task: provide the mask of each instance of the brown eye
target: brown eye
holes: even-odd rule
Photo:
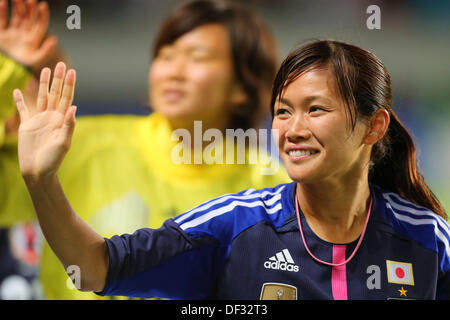
[[[210,55],[204,52],[196,52],[198,53],[194,53],[189,57],[194,61],[205,61],[210,59],[211,57]]]
[[[325,109],[319,106],[311,106],[309,110],[309,112],[315,112],[322,111],[326,111]]]
[[[275,115],[279,115],[286,114],[287,112],[287,110],[282,108],[278,108],[275,113]]]

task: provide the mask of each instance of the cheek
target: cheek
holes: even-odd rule
[[[348,138],[348,130],[346,127],[345,123],[340,116],[330,115],[326,117],[310,118],[309,124],[311,131],[315,138],[319,143],[320,145],[326,149],[342,149],[343,146]]]
[[[284,149],[284,148],[286,141],[286,132],[288,129],[287,125],[287,121],[280,120],[275,117],[272,122],[272,135],[275,143],[277,147],[279,153],[282,158],[285,156]]]
[[[161,96],[157,93],[161,91],[160,89],[159,91],[159,86],[162,82],[162,78],[161,73],[158,69],[158,68],[159,67],[154,64],[153,63],[149,69],[148,76],[148,86],[149,98],[149,102],[155,110],[158,110],[158,106],[162,103],[160,103],[160,98]]]
[[[187,74],[190,80],[190,84],[193,88],[202,92],[202,94],[209,95],[223,90],[226,80],[224,76],[219,72],[207,68],[203,68],[199,69],[197,68]]]
[[[274,136],[276,142],[277,140],[281,142],[280,140],[281,138],[282,140],[284,135],[286,130],[284,128],[285,126],[283,121],[278,120],[277,116],[276,118],[275,116],[274,119],[272,121],[272,129]],[[276,139],[277,138],[279,139]]]
[[[329,130],[325,130],[317,131],[316,139],[318,140],[324,149],[327,160],[327,163],[333,166],[340,166],[337,164],[342,164],[346,165],[353,162],[355,157],[358,146],[357,139],[355,133],[350,133],[350,132],[346,125],[341,122],[340,125],[332,126],[328,126]]]
[[[151,88],[152,87],[156,87],[161,81],[164,77],[164,66],[159,63],[155,62],[153,63],[152,63],[149,69],[148,76],[148,82]]]

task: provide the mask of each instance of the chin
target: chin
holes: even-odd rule
[[[175,106],[171,106],[173,107],[157,108],[153,109],[160,114],[161,114],[167,118],[171,123],[186,123],[193,122],[195,118],[196,117],[192,115],[192,112],[187,111],[180,107]]]
[[[307,175],[303,174],[294,173],[290,173],[288,170],[288,175],[294,182],[301,183],[310,183],[315,179],[313,179]]]
[[[311,170],[298,170],[298,168],[293,169],[293,170],[289,168],[286,168],[287,173],[290,178],[294,181],[298,183],[305,184],[315,183],[319,181],[324,178],[322,176],[318,176],[317,173],[311,172]]]
[[[166,106],[162,108],[154,108],[155,111],[165,116],[169,119],[180,119],[184,117],[186,117],[186,113],[187,113],[183,108],[173,105],[175,106]]]

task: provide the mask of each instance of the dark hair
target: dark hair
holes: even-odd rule
[[[372,149],[369,171],[369,182],[383,188],[397,193],[402,197],[416,204],[427,208],[446,219],[447,215],[442,205],[427,185],[421,172],[415,149],[414,142],[410,134],[392,109],[392,98],[390,77],[383,63],[373,54],[363,49],[353,45],[333,40],[320,40],[305,45],[291,52],[282,64],[275,79],[272,93],[271,104],[272,118],[274,114],[274,106],[277,98],[281,98],[284,88],[301,75],[311,70],[323,68],[329,68],[334,75],[338,91],[346,106],[349,123],[354,131],[357,119],[367,119],[379,109],[384,108],[390,113],[390,123],[387,131],[382,139],[375,143]]]
[[[278,50],[273,36],[259,18],[253,13],[227,1],[219,1],[202,0],[198,1],[191,1],[176,8],[163,23],[155,42],[153,52],[155,58],[163,45],[171,44],[181,36],[204,24],[219,23],[226,27],[230,37],[231,49],[231,56],[233,61],[235,78],[242,86],[246,94],[246,103],[233,108],[229,127],[234,129],[241,128],[245,130],[252,127],[258,126],[267,115],[267,107],[269,103],[271,88],[278,64]]]

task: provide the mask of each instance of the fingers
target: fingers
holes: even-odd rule
[[[11,17],[10,26],[14,28],[18,28],[22,23],[24,18],[26,8],[22,0],[13,0]]]
[[[21,122],[25,121],[28,117],[28,110],[26,104],[25,104],[22,92],[18,89],[15,89],[13,92],[13,97],[15,101],[17,109],[18,110]]]
[[[64,114],[64,120],[62,129],[64,136],[70,139],[73,133],[76,121],[75,118],[77,107],[72,105],[73,96],[76,79],[76,75],[75,70],[71,69],[66,74],[64,88],[61,100],[58,110]],[[13,97],[22,123],[31,117],[33,113],[25,103],[23,95],[19,89],[15,89],[13,92]],[[43,102],[47,96],[48,85],[50,78],[50,68],[44,68],[41,73],[41,77],[39,89],[38,104],[38,111],[45,111],[45,107],[42,107]]]
[[[40,20],[38,18],[38,23],[44,24],[45,29],[44,34],[48,26],[48,8],[47,3],[43,2],[37,5],[37,0],[28,0],[24,3],[23,0],[12,0],[12,6],[10,23],[10,27],[15,28],[20,28],[22,27],[30,31],[34,25],[36,20],[38,16],[38,11],[42,16]],[[8,27],[8,0],[0,0],[0,29],[4,29]],[[35,33],[41,34],[42,26],[35,31]],[[38,41],[42,40],[42,35],[41,37]]]
[[[36,0],[27,0],[25,4],[26,6],[26,13],[24,25],[23,27],[27,30],[31,30],[37,18],[37,13],[38,13]]]
[[[67,72],[66,78],[65,76],[64,86],[60,103],[59,102],[58,110],[63,113],[66,113],[67,110],[72,103],[74,95],[74,91],[76,79],[76,75],[75,70],[72,69]]]
[[[43,68],[41,72],[39,84],[38,96],[37,101],[36,107],[38,112],[40,111],[44,111],[47,107],[48,99],[48,94],[50,79],[51,72],[49,68]]]
[[[45,36],[48,28],[49,20],[49,16],[50,16],[48,4],[45,2],[40,2],[38,6],[37,7],[37,18],[33,23],[32,36],[33,42],[32,44],[36,47],[38,47],[42,40]]]
[[[54,72],[54,74],[50,90],[47,107],[48,110],[55,110],[58,104],[60,99],[64,76],[66,68],[65,64],[61,62],[59,62],[56,66]]]
[[[50,93],[49,91],[49,87],[51,72],[49,68],[44,68],[41,72],[37,102],[36,108],[38,112],[48,110],[57,110],[64,114],[65,114],[68,109],[71,105],[73,100],[76,80],[76,70],[70,69],[65,76],[66,65],[62,62],[59,62],[55,68],[53,79],[51,84]]]
[[[4,29],[7,27],[8,21],[8,1],[6,0],[0,0],[0,30]]]

